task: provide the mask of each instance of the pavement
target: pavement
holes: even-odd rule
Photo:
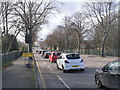
[[[33,69],[34,68],[28,68],[26,67],[27,61],[27,59],[25,58],[20,58],[12,62],[14,64],[8,67],[2,71],[2,86],[3,90],[5,88],[35,88],[35,73]]]

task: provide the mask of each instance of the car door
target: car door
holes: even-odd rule
[[[110,82],[108,82],[109,86],[107,87],[114,88],[118,88],[118,73],[119,63],[117,62],[115,62],[109,66],[108,69],[110,73],[108,77],[108,81]]]
[[[102,70],[104,72],[102,73],[101,74],[102,83],[105,87],[106,86],[110,85],[107,83],[109,82],[108,77],[109,73],[108,68],[112,63],[108,63],[108,64],[104,66]]]

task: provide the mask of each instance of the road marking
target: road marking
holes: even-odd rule
[[[36,62],[37,66],[39,71],[42,82],[44,90],[46,90],[46,88],[43,78],[42,74],[37,61]]]
[[[50,70],[54,71],[53,70],[52,68],[48,66],[50,69]]]
[[[56,75],[63,83],[69,90],[71,90],[69,86],[64,82],[62,78],[61,79],[59,75]]]

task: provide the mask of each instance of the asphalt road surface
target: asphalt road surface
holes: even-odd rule
[[[67,88],[71,90],[73,88],[89,88],[94,89],[92,88],[97,88],[96,84],[95,83],[94,75],[97,68],[101,68],[102,67],[109,62],[114,60],[117,58],[111,57],[107,57],[103,58],[98,56],[92,55],[82,55],[80,56],[84,59],[85,63],[86,66],[85,71],[81,71],[77,70],[68,71],[67,73],[63,73],[63,71],[59,69],[57,69],[56,64],[57,63],[52,63],[48,61],[49,60],[44,58],[39,54],[35,54],[35,59],[37,62],[40,74],[40,78],[42,78],[42,82],[43,88],[64,88],[68,89]]]

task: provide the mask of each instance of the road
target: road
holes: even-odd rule
[[[94,75],[97,68],[101,68],[102,67],[110,61],[112,61],[116,59],[117,58],[109,57],[103,58],[98,56],[92,55],[82,55],[80,56],[84,59],[86,67],[85,71],[77,71],[79,70],[73,71],[68,71],[67,73],[63,73],[62,70],[57,69],[56,64],[57,63],[51,63],[47,60],[49,59],[45,59],[39,54],[35,54],[35,59],[37,62],[40,74],[40,76],[38,77],[42,78],[42,82],[43,88],[66,88],[70,89],[75,88],[97,88],[96,83],[95,85]]]

